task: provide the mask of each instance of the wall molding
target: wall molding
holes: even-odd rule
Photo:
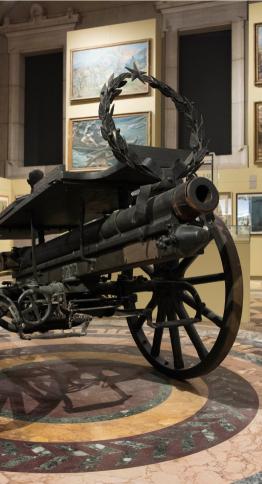
[[[232,154],[216,156],[215,161],[219,167],[228,168],[247,166],[248,162],[248,151],[245,142],[245,97],[244,74],[244,34],[245,21],[247,18],[247,7],[245,2],[211,2],[199,2],[198,6],[190,4],[177,7],[171,1],[169,6],[165,4],[169,2],[159,2],[157,8],[162,12],[162,28],[165,33],[166,62],[165,71],[166,82],[176,89],[178,88],[178,49],[179,35],[186,32],[199,31],[206,28],[210,31],[225,26],[230,26],[232,31],[232,138],[231,142],[232,146]],[[172,148],[177,148],[178,115],[171,103],[166,102],[165,107],[165,146]]]
[[[24,166],[24,106],[25,84],[25,56],[32,54],[41,54],[55,51],[62,50],[64,54],[63,91],[63,98],[65,101],[65,91],[66,73],[65,60],[66,40],[67,32],[75,29],[80,18],[79,13],[73,13],[70,8],[66,14],[58,17],[48,18],[45,14],[41,5],[37,4],[32,4],[30,11],[30,17],[27,22],[11,24],[8,18],[5,18],[3,24],[0,28],[0,35],[4,35],[7,39],[8,44],[9,64],[9,108],[8,131],[8,158],[6,162],[6,176],[10,178],[23,178],[27,176],[29,168]],[[45,173],[54,167],[52,164],[48,166],[37,166]],[[63,125],[63,138],[65,135],[65,106],[64,104]]]

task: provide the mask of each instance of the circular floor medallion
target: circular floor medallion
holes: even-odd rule
[[[113,469],[157,463],[191,454],[218,444],[240,431],[250,423],[256,413],[258,405],[257,395],[249,383],[238,375],[222,367],[202,380],[198,379],[188,383],[171,382],[155,372],[147,365],[136,349],[128,346],[68,344],[37,347],[31,347],[2,351],[0,365],[0,470],[23,472],[80,472]]]

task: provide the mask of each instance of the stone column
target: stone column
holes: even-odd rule
[[[24,150],[24,87],[25,83],[24,74],[24,57],[20,54],[16,52],[10,52],[9,57],[9,130],[8,135],[9,139],[8,148],[8,165],[23,166]]]
[[[165,82],[177,91],[178,83],[178,31],[168,28],[165,33],[166,60],[165,77]],[[175,105],[170,101],[172,100],[165,98],[165,147],[170,148],[177,148],[178,142],[178,118],[177,111]]]
[[[244,21],[238,21],[232,22],[232,153],[236,153],[239,157],[240,164],[245,164],[245,160],[246,154],[244,148],[245,143],[244,134],[245,105],[244,92],[244,84],[245,80],[244,71]]]
[[[7,43],[6,39],[2,36],[0,36],[0,63],[1,67],[0,76],[0,175],[1,177],[5,176],[5,166],[8,154],[8,90],[8,56]]]
[[[67,130],[66,121],[66,49],[64,46],[63,51],[63,151],[62,153],[63,159],[62,161],[64,165],[65,163],[65,159],[66,153],[65,155],[66,148],[65,150],[66,144],[65,142],[66,138],[66,128]],[[65,46],[66,44],[66,37],[65,39]]]

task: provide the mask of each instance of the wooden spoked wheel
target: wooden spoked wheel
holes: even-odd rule
[[[220,259],[221,271],[214,273],[210,266],[210,274],[188,276],[190,269],[201,255],[169,262],[152,268],[144,268],[148,279],[152,284],[149,301],[146,307],[153,311],[153,332],[148,326],[148,321],[145,315],[136,316],[127,318],[130,330],[139,350],[152,366],[169,377],[177,379],[190,379],[207,373],[215,369],[223,360],[230,350],[235,340],[241,320],[243,293],[241,266],[235,245],[226,225],[216,216],[214,221],[208,223],[217,257]],[[192,322],[192,309],[202,316],[202,321],[212,325],[212,338],[201,338],[197,322]],[[214,290],[216,284],[220,284],[220,290],[217,294],[221,294],[221,284],[223,287],[224,298],[220,315],[213,308],[217,303],[208,289],[212,285],[212,295],[216,294]],[[194,352],[188,356],[185,350],[189,342]],[[167,327],[157,327],[157,323],[163,322]],[[201,293],[201,301],[197,294]],[[184,283],[179,287],[178,282]],[[205,253],[201,256],[204,260]]]

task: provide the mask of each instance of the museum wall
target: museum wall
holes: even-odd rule
[[[99,49],[99,47],[129,44],[144,40],[149,42],[149,57],[150,73],[156,77],[161,77],[161,45],[160,30],[156,18],[147,20],[113,25],[91,29],[86,29],[68,32],[67,37],[66,72],[66,154],[65,158],[67,168],[72,169],[71,157],[72,149],[72,120],[96,117],[98,116],[99,99],[72,99],[72,53],[76,55],[78,51],[93,49]],[[161,97],[157,90],[152,89],[147,93],[118,97],[114,103],[115,107],[114,112],[115,116],[140,113],[148,113],[149,117],[149,144],[156,146],[160,146],[161,142],[161,124],[159,121],[161,118]],[[107,78],[114,72],[109,73],[109,68]],[[122,93],[125,94],[125,86]]]
[[[247,120],[248,132],[249,158],[249,171],[247,174],[247,178],[253,176],[257,178],[257,184],[255,189],[249,189],[250,192],[262,192],[262,160],[256,160],[255,149],[256,132],[255,115],[255,103],[262,102],[262,86],[255,86],[255,25],[258,23],[262,23],[262,5],[259,1],[258,3],[250,3],[249,8],[248,35],[248,116]],[[262,239],[262,235],[251,235],[251,274],[255,277],[261,277],[262,273],[262,259],[261,255]]]
[[[0,5],[0,60],[1,64],[0,77],[0,94],[1,106],[0,111],[1,135],[4,139],[0,146],[0,175],[12,178],[25,178],[29,169],[24,167],[24,60],[25,56],[57,51],[63,51],[65,62],[66,46],[66,35],[68,31],[76,30],[104,25],[116,24],[150,18],[156,18],[160,16],[155,7],[155,2],[44,2],[14,2],[9,8]],[[65,159],[66,124],[65,119],[66,105],[65,98],[66,70],[64,61],[63,92],[64,101],[63,112],[63,126],[64,148],[63,158]],[[44,165],[40,167],[45,173],[52,169],[52,165],[48,166]]]
[[[0,28],[0,170],[0,175],[12,178],[11,198],[28,191],[25,180],[28,170],[23,164],[23,67],[21,61],[26,53],[31,52],[39,53],[62,48],[66,61],[66,40],[68,31],[68,52],[74,46],[85,47],[121,42],[127,40],[144,39],[154,34],[145,27],[156,18],[159,24],[157,45],[158,51],[157,57],[162,61],[162,76],[160,70],[160,63],[156,66],[153,59],[152,73],[160,76],[173,87],[177,89],[178,69],[178,46],[180,33],[231,26],[232,30],[232,156],[224,157],[215,157],[215,162],[219,167],[217,174],[217,184],[219,191],[232,193],[233,206],[233,224],[236,225],[236,193],[260,192],[262,185],[262,174],[260,166],[254,161],[254,102],[262,99],[262,88],[255,88],[252,77],[246,78],[246,90],[244,84],[244,69],[254,72],[254,23],[262,21],[261,4],[250,4],[249,20],[247,20],[247,2],[210,2],[208,6],[183,4],[176,8],[175,2],[109,2],[88,2],[40,2],[43,10],[39,18],[32,18],[31,7],[34,2],[16,2]],[[162,144],[168,147],[175,147],[177,143],[177,117],[173,106],[166,100],[162,104],[163,108],[161,117],[158,102],[152,93],[148,97],[143,96],[143,110],[153,111],[152,126],[152,144],[159,144],[162,128]],[[64,160],[67,160],[68,130],[68,122],[69,118],[97,115],[97,102],[87,103],[80,105],[69,102],[69,61],[64,71]],[[250,269],[252,277],[262,277],[261,236],[252,234],[250,242]],[[117,101],[116,113],[127,113],[141,111],[141,97]],[[31,26],[28,32],[19,33],[12,31],[12,25],[21,23]],[[248,97],[248,116],[245,120],[245,107]],[[4,186],[0,178],[0,196],[4,191]],[[160,53],[161,46],[160,36],[162,36],[162,47],[164,55]],[[247,292],[249,275],[247,271],[246,276]],[[139,20],[141,27],[139,31],[138,24],[131,23]],[[53,167],[41,167],[46,172]],[[246,259],[245,265],[249,269],[249,263]],[[245,129],[245,121],[250,129]],[[245,246],[245,258],[248,258]],[[155,116],[157,112],[158,123]]]
[[[2,36],[0,36],[0,67],[1,65],[0,74],[0,176],[5,176],[5,167],[6,161],[8,157],[8,113],[9,109],[8,102],[8,61],[7,44],[7,40]]]

